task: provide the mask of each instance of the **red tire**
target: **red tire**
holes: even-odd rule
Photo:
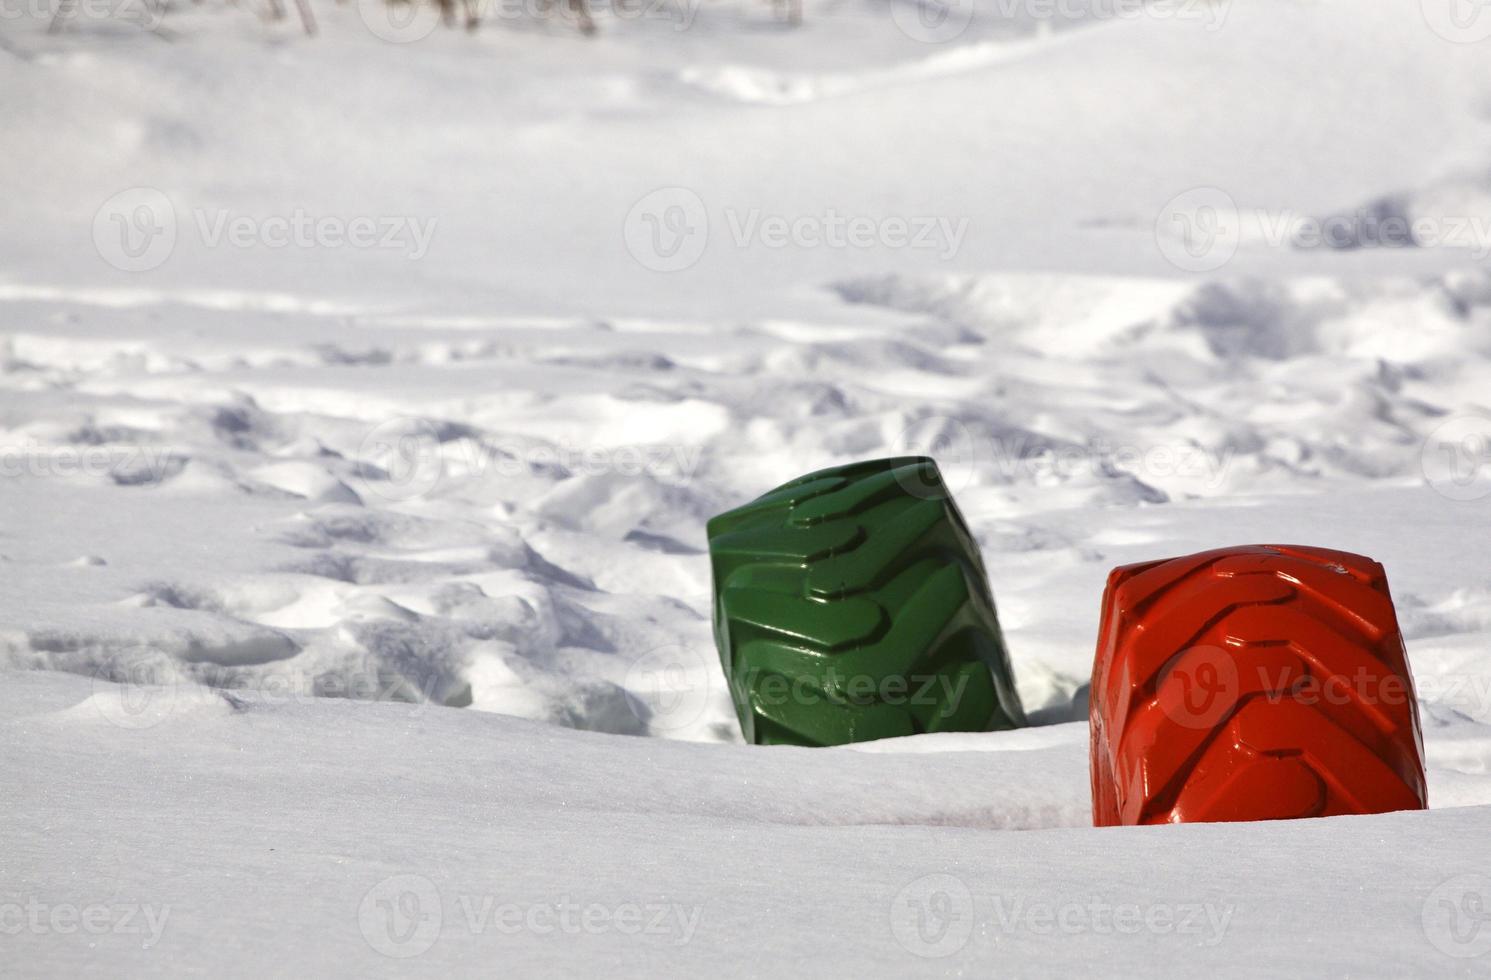
[[[1417,701],[1383,567],[1362,555],[1294,546],[1247,546],[1122,567],[1111,572],[1106,589],[1090,695],[1091,765],[1094,822],[1097,826],[1274,819],[1419,809],[1427,806]]]

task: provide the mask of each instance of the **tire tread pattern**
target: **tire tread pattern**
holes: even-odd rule
[[[1099,826],[1223,820],[1275,819],[1425,808],[1426,800],[1421,730],[1413,684],[1384,569],[1371,559],[1337,550],[1260,544],[1117,568],[1108,576],[1090,695],[1091,764],[1094,822]]]
[[[824,746],[929,731],[1000,729],[1025,724],[979,551],[931,459],[901,456],[809,473],[709,522],[716,643],[746,741]],[[805,697],[772,695],[783,691],[804,693]]]

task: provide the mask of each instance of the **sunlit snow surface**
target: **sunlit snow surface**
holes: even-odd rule
[[[1055,22],[991,0],[940,44],[911,10],[875,2],[809,4],[800,30],[775,21],[769,4],[719,2],[677,18],[600,15],[597,39],[526,15],[392,45],[369,33],[359,4],[317,6],[319,39],[211,4],[168,11],[155,34],[82,12],[51,37],[41,15],[0,22],[0,441],[0,974],[859,975],[1480,976],[1491,964],[1491,564],[1491,272],[1491,41],[1447,40],[1433,4],[1181,4],[1188,16],[1103,16],[1114,4],[1070,4]],[[1103,580],[1115,564],[1257,541],[1357,550],[1385,563],[1416,675],[1435,812],[1286,823],[1093,831],[1089,826],[1085,701]],[[705,519],[810,469],[907,451],[937,455],[984,552],[1024,703],[1039,727],[1005,734],[929,736],[827,751],[741,746],[710,631]],[[1412,219],[1447,247],[1304,248],[1309,219],[1339,217],[1362,238],[1361,214]],[[870,245],[767,241],[767,219],[827,227],[837,216],[877,228]],[[135,218],[166,199],[174,237],[162,253],[125,247]],[[330,242],[358,218],[394,234],[389,247]],[[1187,249],[1220,207],[1236,222],[1206,248]],[[329,221],[306,242],[270,242],[297,221]],[[929,230],[929,248],[894,243],[894,221]]]

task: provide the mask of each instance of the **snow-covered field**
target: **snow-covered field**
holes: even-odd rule
[[[509,3],[473,34],[396,21],[377,2],[315,3],[318,38],[217,2],[157,8],[84,1],[54,35],[38,5],[0,7],[0,755],[0,975],[282,974],[1488,976],[1491,959],[1491,262],[1491,7],[1460,2],[1222,2],[821,0],[794,29],[757,0],[596,5],[597,37]],[[1090,829],[1085,700],[1103,579],[1114,564],[1269,540],[1356,550],[1385,563],[1409,646],[1425,728],[1431,812],[1269,824]],[[793,476],[840,462],[910,452],[937,455],[983,548],[1032,729],[930,736],[823,751],[742,746],[711,641],[704,520]]]

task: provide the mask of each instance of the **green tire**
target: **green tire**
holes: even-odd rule
[[[752,743],[826,746],[937,731],[981,731],[1024,726],[1025,722],[979,551],[934,462],[922,456],[863,462],[808,474],[709,521],[716,641],[744,737]]]

